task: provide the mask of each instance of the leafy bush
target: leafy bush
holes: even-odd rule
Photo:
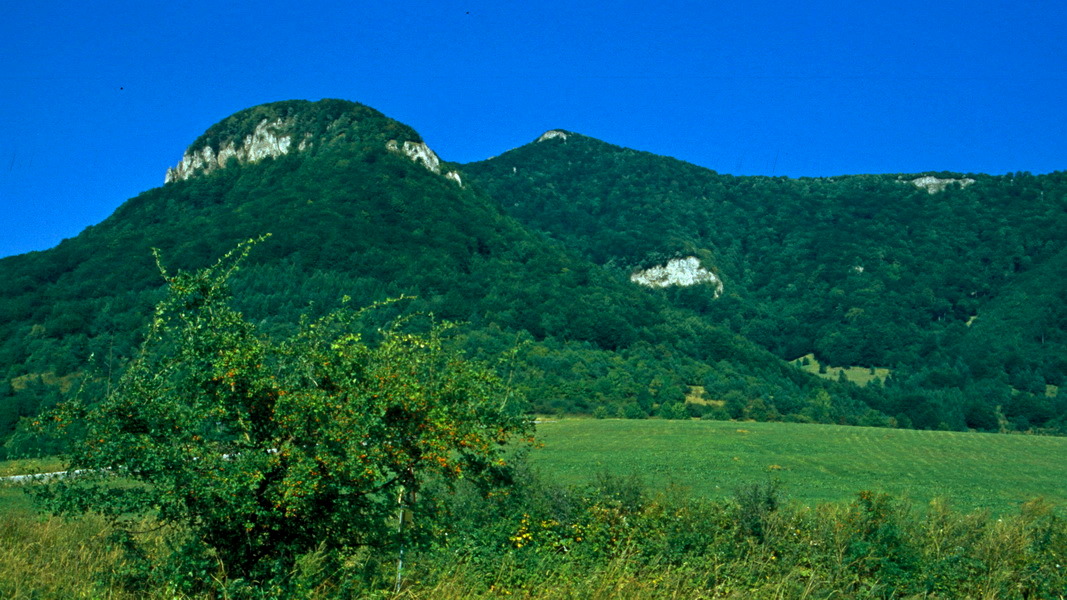
[[[734,497],[737,509],[737,522],[741,533],[755,538],[760,541],[765,541],[768,519],[777,510],[783,501],[780,482],[775,478],[762,483],[755,483],[742,486],[735,491]]]
[[[230,596],[288,593],[292,571],[306,572],[309,561],[328,565],[318,571],[335,570],[361,548],[391,549],[413,536],[407,526],[398,535],[397,510],[408,524],[419,509],[416,492],[429,480],[447,482],[466,477],[489,484],[505,481],[509,464],[503,451],[507,441],[529,427],[505,388],[491,370],[446,350],[442,340],[448,326],[427,325],[420,334],[411,319],[381,331],[379,343],[371,345],[353,331],[364,310],[341,309],[316,320],[304,320],[295,335],[279,342],[266,337],[229,306],[226,281],[252,246],[248,242],[205,270],[166,276],[170,295],[156,308],[145,344],[114,389],[98,406],[72,400],[49,417],[58,432],[84,431],[73,440],[69,467],[81,476],[55,482],[39,493],[48,508],[63,515],[99,511],[115,525],[131,563],[142,565],[140,573],[189,593],[211,586]],[[142,552],[133,529],[148,514],[167,532],[170,553],[157,559]]]

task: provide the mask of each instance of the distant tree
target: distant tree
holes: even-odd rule
[[[648,414],[637,403],[631,402],[623,407],[623,416],[628,419],[644,419],[648,417]]]
[[[661,417],[674,420],[685,420],[691,418],[684,402],[676,402],[674,403],[665,405],[660,408],[659,413]]]

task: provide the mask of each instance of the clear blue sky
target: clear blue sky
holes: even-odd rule
[[[47,248],[105,218],[124,200],[162,183],[166,168],[178,162],[185,147],[210,125],[243,108],[275,100],[337,98],[360,101],[414,127],[444,159],[463,162],[483,159],[530,141],[547,129],[564,128],[626,146],[676,157],[726,173],[807,176],[866,173],[1055,171],[1067,168],[1067,7],[1060,1],[789,1],[620,2],[443,0],[419,2],[145,2],[37,0],[5,3],[0,29],[0,256]]]

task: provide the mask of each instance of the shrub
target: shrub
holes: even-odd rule
[[[410,525],[419,489],[428,480],[450,481],[463,477],[494,483],[506,479],[505,443],[528,426],[494,373],[447,350],[442,340],[448,326],[426,325],[420,334],[410,319],[383,331],[377,345],[366,342],[354,331],[364,311],[344,308],[314,321],[303,320],[295,336],[278,342],[265,337],[228,305],[226,281],[253,245],[248,242],[205,270],[166,276],[170,295],[156,308],[144,346],[111,393],[95,407],[71,400],[49,418],[59,431],[84,431],[73,440],[69,469],[82,471],[82,476],[53,483],[39,494],[48,509],[61,514],[100,512],[116,526],[132,560],[142,556],[143,570],[183,591],[195,592],[211,583],[226,596],[287,594],[292,571],[306,572],[309,561],[337,566],[360,547],[391,549],[411,537],[408,526],[397,533],[397,510]],[[132,524],[150,513],[168,533],[170,553],[158,560],[141,555]]]
[[[771,479],[765,482],[749,484],[740,487],[733,493],[737,509],[737,521],[740,533],[753,537],[760,541],[764,540],[770,515],[777,511],[783,500],[780,482],[776,479]]]

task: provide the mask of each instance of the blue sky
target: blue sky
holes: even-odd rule
[[[417,129],[442,158],[462,162],[480,160],[528,142],[547,129],[564,128],[626,146],[672,156],[727,173],[808,176],[867,173],[1055,171],[1067,168],[1067,9],[1053,1],[737,2],[436,1],[432,2],[146,2],[37,0],[7,4],[0,28],[0,256],[45,249],[103,219],[128,198],[162,183],[165,169],[177,163],[187,145],[212,124],[241,109],[278,99],[335,97],[363,102]]]

